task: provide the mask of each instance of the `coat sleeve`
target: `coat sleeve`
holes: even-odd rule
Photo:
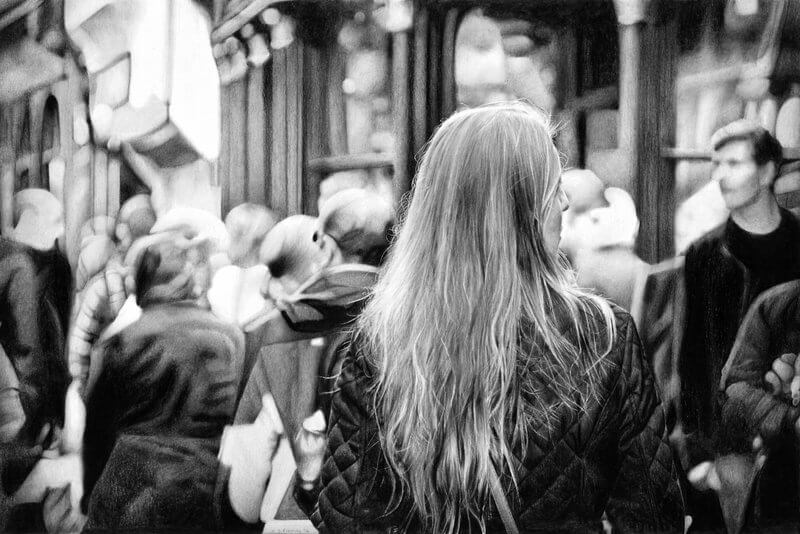
[[[7,342],[10,346],[3,346],[18,376],[20,391],[20,399],[29,426],[39,426],[46,409],[49,375],[39,322],[42,292],[36,277],[34,264],[20,255],[15,256],[19,261],[6,263],[3,268],[8,270],[0,299],[3,327],[10,335]],[[28,430],[34,434],[39,430],[32,427]]]
[[[800,412],[797,408],[769,393],[764,386],[764,376],[771,367],[772,361],[781,354],[771,354],[773,342],[790,323],[784,316],[786,305],[793,303],[782,295],[780,287],[761,295],[751,307],[740,328],[733,348],[722,374],[720,387],[725,393],[722,415],[722,433],[718,445],[720,452],[750,452],[752,438],[760,434],[768,442],[785,431],[790,431]]]
[[[700,411],[706,389],[705,377],[709,376],[709,358],[705,357],[706,349],[702,346],[703,340],[701,329],[703,324],[700,307],[695,302],[697,296],[703,292],[704,279],[701,272],[705,265],[705,254],[694,245],[686,251],[684,267],[683,287],[685,298],[684,308],[685,317],[683,339],[679,346],[677,368],[680,391],[678,406],[678,416],[682,429],[683,438],[677,442],[678,452],[686,470],[702,462],[713,458],[713,445],[705,436],[700,424]]]
[[[112,366],[110,362],[102,368],[100,376],[94,388],[90,391],[86,400],[86,421],[82,448],[83,470],[83,494],[82,503],[83,513],[87,511],[92,491],[104,469],[117,439],[116,393]],[[103,350],[119,350],[111,341]]]
[[[672,453],[668,441],[663,409],[657,395],[652,371],[644,359],[639,338],[630,317],[620,328],[619,335],[624,341],[622,362],[617,388],[620,424],[620,438],[619,445],[620,469],[606,508],[608,516],[615,530],[621,532],[683,532],[684,524],[683,500],[680,491]]]
[[[332,401],[326,458],[322,471],[320,483],[312,492],[319,494],[310,517],[320,532],[359,532],[381,530],[398,523],[408,510],[391,499],[394,478],[382,452],[376,419],[371,409],[368,392],[368,376],[363,363],[351,351],[345,358]],[[308,510],[314,501],[314,495],[303,494],[301,489],[296,496],[298,502]]]

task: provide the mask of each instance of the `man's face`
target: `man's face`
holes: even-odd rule
[[[714,152],[712,160],[712,179],[718,182],[725,204],[729,210],[735,210],[752,204],[758,199],[761,193],[769,188],[772,176],[770,174],[769,165],[758,165],[754,159],[752,143],[748,140],[734,140],[725,144]]]

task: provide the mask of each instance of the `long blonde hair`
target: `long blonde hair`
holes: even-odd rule
[[[578,409],[597,389],[599,363],[610,349],[615,335],[613,312],[604,300],[579,290],[560,256],[546,250],[542,231],[549,209],[556,209],[562,163],[552,141],[553,130],[546,115],[524,103],[512,102],[485,106],[456,113],[442,124],[431,140],[420,165],[407,215],[370,301],[360,319],[358,330],[365,354],[376,370],[375,402],[384,453],[399,479],[402,492],[410,493],[416,513],[435,532],[460,530],[474,521],[485,529],[484,517],[489,491],[489,474],[493,466],[511,471],[513,448],[525,446],[533,419],[548,418],[555,406],[567,404]],[[531,404],[521,398],[540,398]]]

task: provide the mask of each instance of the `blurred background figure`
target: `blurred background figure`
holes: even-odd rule
[[[277,224],[279,217],[265,206],[252,203],[245,203],[233,208],[226,217],[225,224],[230,240],[228,258],[231,264],[220,267],[214,274],[208,296],[213,312],[224,319],[243,328],[255,316],[262,311],[266,303],[263,294],[265,286],[268,282],[269,270],[259,259],[259,252],[266,235]],[[246,375],[249,368],[246,364]]]
[[[722,528],[727,517],[723,518],[724,503],[708,490],[704,477],[692,477],[692,472],[710,472],[719,452],[728,447],[720,433],[723,429],[720,381],[741,325],[750,306],[762,292],[782,283],[800,277],[800,220],[797,215],[781,207],[775,194],[775,183],[783,158],[782,145],[769,131],[754,121],[741,119],[734,121],[717,130],[711,138],[713,153],[711,178],[717,182],[730,215],[726,221],[691,244],[685,254],[684,276],[685,286],[685,328],[680,349],[678,370],[681,383],[680,418],[686,437],[678,450],[692,484],[687,494],[690,511],[698,528]],[[766,525],[783,517],[771,517],[772,512],[766,504],[770,499],[769,492],[776,488],[790,490],[798,484],[796,475],[790,482],[785,466],[770,462],[762,476],[757,497],[751,501],[758,511],[754,516]],[[750,486],[741,486],[737,491],[750,494]]]
[[[390,234],[395,223],[394,208],[391,201],[376,192],[358,188],[341,190],[330,197],[322,206],[319,217],[319,227],[313,238],[323,250],[332,249],[338,251],[335,255],[334,263],[362,263],[375,266],[381,265],[389,244]]]
[[[333,196],[342,191],[355,189],[359,190],[363,190],[381,197],[386,201],[391,203],[393,199],[393,195],[391,179],[380,175],[376,175],[361,171],[343,171],[332,173],[319,183],[319,194],[317,202],[318,212],[322,213],[323,205]]]
[[[624,308],[630,310],[636,293],[642,282],[647,264],[638,257],[634,250],[639,224],[633,200],[627,192],[616,187],[607,188],[595,174],[588,170],[569,170],[562,174],[562,186],[570,202],[569,209],[565,212],[562,234],[561,249],[565,252],[577,274],[577,283],[581,287],[593,290]]]
[[[278,223],[264,241],[260,256],[271,272],[266,296],[278,307],[267,325],[246,335],[258,341],[260,352],[237,411],[236,426],[231,432],[231,447],[258,450],[260,456],[275,457],[276,465],[253,475],[248,488],[259,488],[270,480],[262,505],[267,520],[277,513],[286,520],[305,517],[292,500],[292,466],[296,466],[298,481],[314,481],[319,475],[325,443],[324,431],[339,360],[335,357],[339,331],[354,319],[377,276],[377,266],[382,263],[395,219],[393,205],[371,189],[349,188],[335,193],[323,203],[320,217],[292,216]],[[231,457],[246,457],[254,455],[234,452]],[[286,454],[292,462],[287,476]],[[253,501],[246,508],[253,514]],[[237,495],[245,493],[238,487]]]
[[[228,252],[231,263],[243,268],[247,268],[259,264],[259,252],[261,244],[269,231],[278,223],[279,219],[275,213],[265,206],[253,203],[243,203],[231,209],[225,218],[225,225],[231,240]]]
[[[204,306],[209,254],[206,238],[171,230],[168,237],[154,241],[142,251],[135,273],[136,301],[143,311],[139,319],[102,343],[102,366],[86,401],[87,422],[83,449],[84,471],[84,508],[88,516],[86,529],[154,529],[177,528],[221,529],[223,519],[218,513],[218,448],[224,426],[232,421],[243,356],[243,340],[240,331],[217,318]]]
[[[64,226],[61,203],[50,192],[42,189],[23,189],[13,197],[13,229],[9,237],[0,237],[0,359],[0,500],[0,529],[23,530],[42,528],[44,518],[41,498],[31,505],[24,500],[11,501],[11,495],[25,490],[24,481],[43,457],[44,449],[50,449],[49,455],[55,454],[64,420],[64,402],[68,378],[64,355],[72,282],[70,266],[58,247],[58,240],[63,236]]]
[[[267,235],[278,222],[278,216],[263,205],[251,203],[244,203],[233,208],[225,218],[225,224],[230,240],[228,255],[231,265],[226,265],[218,269],[213,275],[208,297],[211,309],[218,317],[240,328],[244,328],[252,319],[271,306],[264,294],[270,276],[268,267],[260,262],[259,254],[263,241]],[[245,357],[241,381],[237,394],[237,403],[243,391],[260,348],[257,338],[247,335],[246,339]]]
[[[155,214],[148,195],[141,194],[131,198],[122,205],[115,222],[113,247],[109,247],[109,238],[103,234],[83,239],[78,262],[80,277],[75,300],[76,304],[69,336],[68,355],[70,373],[80,395],[84,397],[90,368],[90,355],[94,344],[103,330],[114,321],[133,292],[131,266],[125,265],[125,256],[134,241],[148,234],[155,223]]]
[[[25,189],[14,195],[14,217],[15,225],[10,238],[0,237],[0,290],[3,300],[0,310],[0,343],[9,359],[18,380],[20,400],[25,416],[24,439],[34,439],[44,424],[50,423],[55,428],[63,425],[64,399],[68,377],[64,360],[65,333],[68,325],[72,282],[71,270],[65,256],[58,250],[57,243],[64,230],[61,204],[50,192],[42,189]]]

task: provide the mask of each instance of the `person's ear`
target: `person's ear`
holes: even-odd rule
[[[759,182],[760,186],[770,188],[777,178],[778,168],[774,161],[769,161],[759,166]]]

